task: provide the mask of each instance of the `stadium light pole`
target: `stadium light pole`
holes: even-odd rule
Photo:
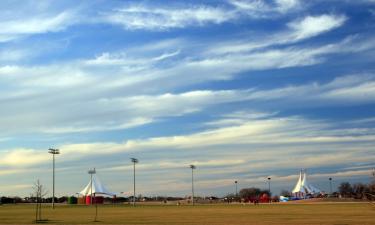
[[[53,158],[53,191],[52,206],[53,210],[55,207],[54,207],[55,191],[55,156],[56,154],[60,154],[59,149],[48,148],[48,153],[52,154]]]
[[[192,170],[192,205],[194,205],[195,204],[194,199],[194,173],[193,172],[195,168],[196,170],[196,166],[194,165],[190,165],[190,167]]]
[[[235,183],[235,188],[236,198],[238,198],[238,188],[237,184],[238,186],[238,181],[237,180],[233,183]]]
[[[270,187],[271,181],[271,177],[266,178],[268,179],[268,189],[270,196],[271,194],[271,185]]]
[[[91,183],[90,192],[90,200],[91,198],[90,202],[90,205],[92,205],[93,199],[92,193],[93,181],[93,174],[96,174],[96,171],[94,167],[92,170],[91,168],[88,172],[89,175],[90,173],[90,185]]]
[[[134,158],[131,158],[131,162],[133,163],[133,206],[135,206],[135,193],[136,195],[135,188],[136,188],[135,181],[135,164],[139,162],[138,159]]]
[[[332,177],[329,178],[330,186],[330,193],[332,196]]]

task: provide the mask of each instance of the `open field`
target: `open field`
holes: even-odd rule
[[[160,205],[142,205],[134,207],[127,205],[102,205],[98,207],[98,221],[94,224],[206,224],[219,224],[223,225],[234,224],[338,224],[375,224],[375,207],[367,203],[318,203],[314,204],[265,204],[256,206],[252,205],[210,205],[182,206]],[[58,205],[53,211],[48,204],[43,207],[43,219],[48,219],[45,223],[56,224],[85,224],[94,223],[95,207],[86,206]],[[29,224],[34,223],[35,213],[34,205],[19,204],[17,205],[0,205],[0,224]]]

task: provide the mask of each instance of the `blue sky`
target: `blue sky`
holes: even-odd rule
[[[129,193],[132,189],[132,169],[129,157],[136,157],[141,161],[137,166],[138,191],[144,195],[190,195],[190,164],[196,164],[196,189],[198,195],[223,195],[234,191],[234,181],[238,180],[240,188],[252,186],[266,188],[266,177],[272,177],[272,190],[277,195],[281,189],[292,190],[300,168],[307,168],[311,183],[328,192],[328,178],[333,177],[336,185],[342,181],[369,182],[375,156],[375,63],[375,1],[369,0],[356,1],[248,0],[211,1],[0,1],[0,195],[29,195],[33,183],[37,178],[51,190],[51,156],[46,152],[49,147],[59,148],[62,154],[57,156],[57,195],[70,195],[82,190],[88,181],[87,170],[95,166],[101,179],[111,191]]]

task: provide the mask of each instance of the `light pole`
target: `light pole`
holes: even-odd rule
[[[54,206],[55,192],[55,156],[56,154],[60,154],[59,149],[48,148],[48,153],[52,154],[53,158],[53,194],[52,203],[52,207],[54,210]]]
[[[139,162],[138,159],[134,158],[131,158],[131,162],[133,162],[133,206],[135,206],[135,197],[136,193],[135,190],[136,186],[135,181],[135,164]]]
[[[271,182],[271,177],[266,178],[268,179],[268,189],[270,196],[271,194],[270,184]]]
[[[92,205],[93,201],[92,191],[93,183],[93,174],[96,174],[96,171],[94,167],[92,170],[91,168],[88,172],[89,175],[90,173],[90,185],[91,183],[90,192],[90,205]]]
[[[192,205],[194,205],[195,204],[194,199],[194,173],[193,172],[195,168],[196,170],[196,166],[194,165],[190,165],[190,167],[192,170]]]
[[[330,176],[329,180],[330,184],[330,193],[332,196],[332,178]]]
[[[237,180],[233,183],[235,183],[235,187],[236,199],[238,199],[238,188],[237,184],[238,186],[238,181]]]

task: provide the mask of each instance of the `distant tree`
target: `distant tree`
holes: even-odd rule
[[[353,189],[350,183],[348,182],[344,182],[340,184],[338,188],[340,195],[344,197],[352,197]]]
[[[291,193],[287,190],[283,190],[280,192],[280,196],[289,197],[291,197]]]
[[[235,201],[237,201],[238,200],[235,194],[231,193],[224,196],[225,201],[229,203]]]
[[[261,195],[261,190],[259,188],[251,187],[252,188],[247,188],[241,189],[239,193],[240,197],[246,199],[255,198],[259,197],[260,193]]]
[[[369,189],[369,193],[375,195],[375,181],[371,183],[370,182],[368,189]]]
[[[369,186],[365,185],[367,184],[359,183],[357,183],[353,185],[353,193],[356,195],[353,197],[360,199],[366,198],[365,197],[366,193],[369,193]]]

